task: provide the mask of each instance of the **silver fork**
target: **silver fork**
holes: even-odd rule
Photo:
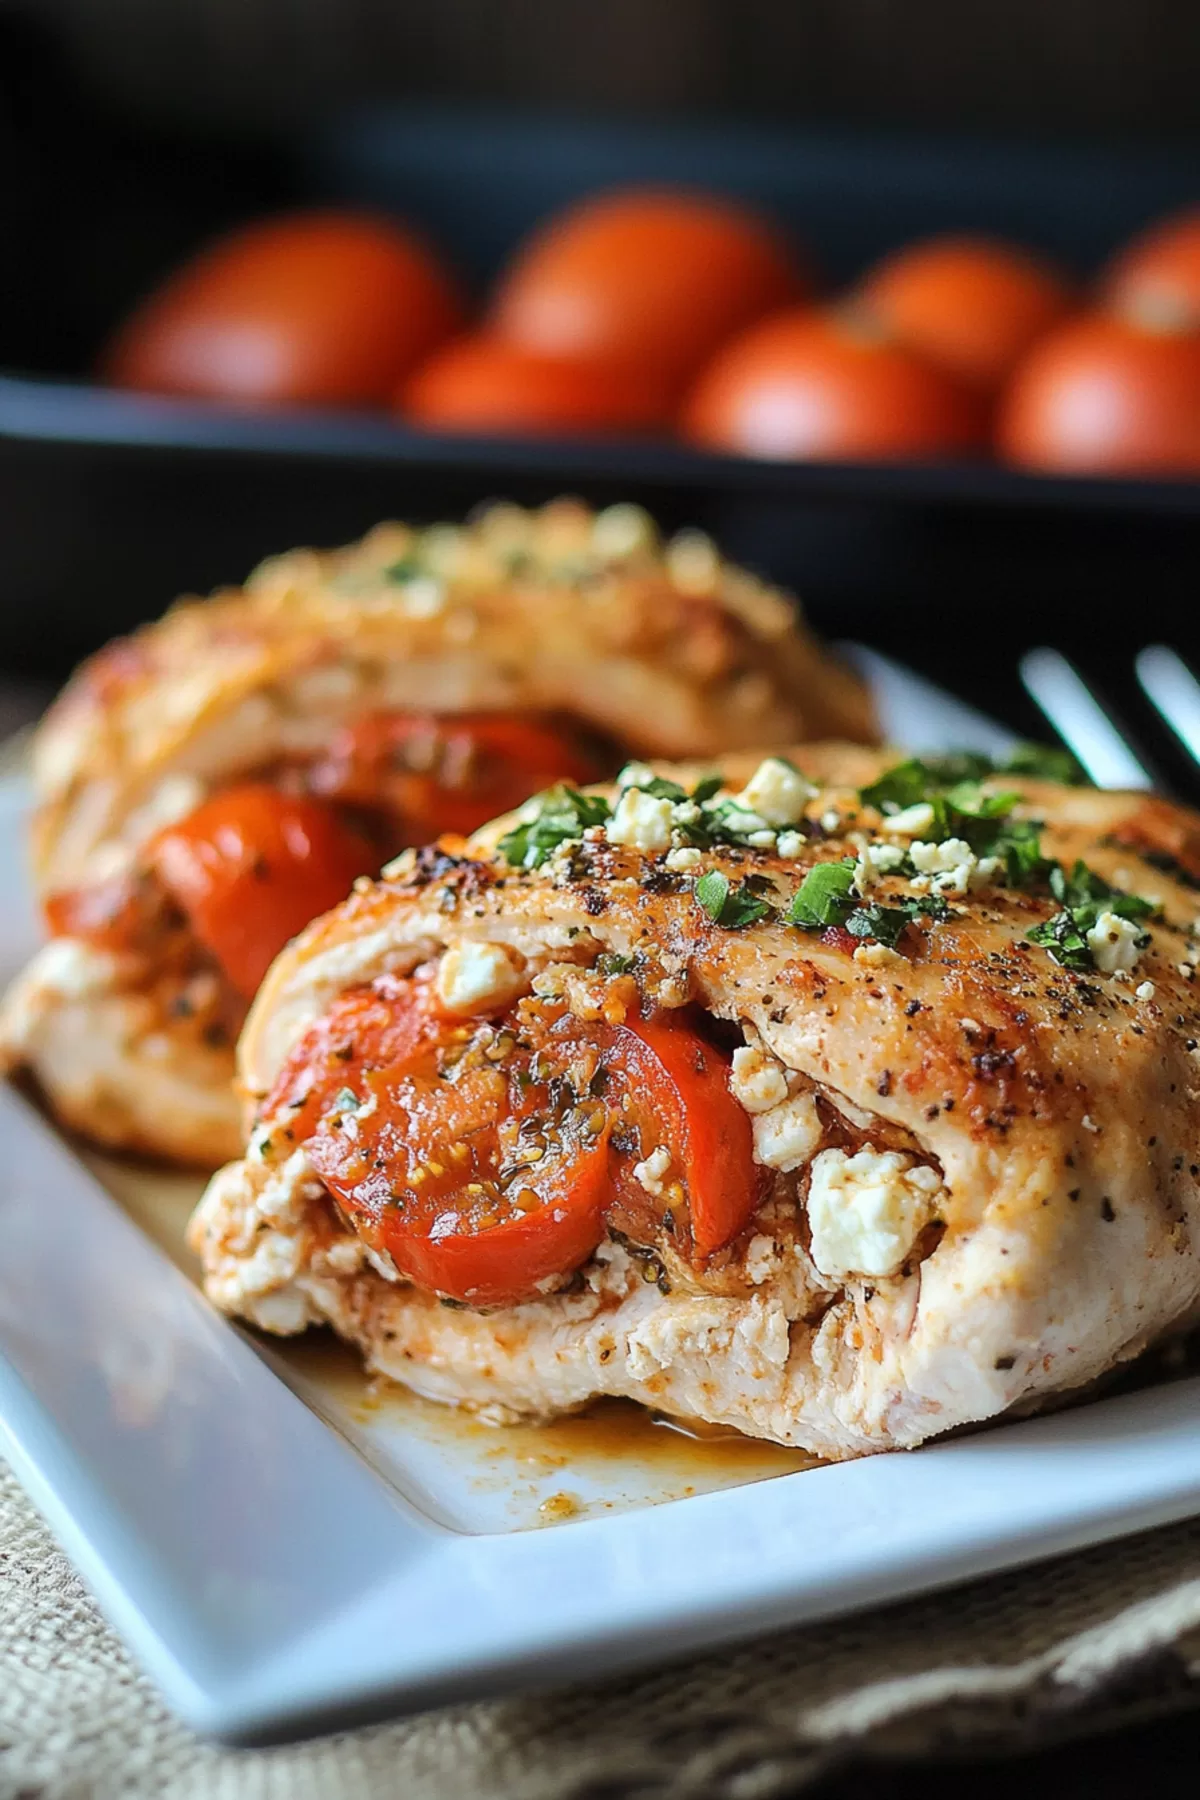
[[[1027,692],[1097,786],[1144,790],[1158,785],[1150,770],[1073,664],[1058,650],[1042,647],[1028,651],[1020,660],[1019,673]],[[1142,692],[1195,764],[1200,764],[1200,682],[1177,652],[1164,645],[1148,645],[1137,654],[1133,667]]]

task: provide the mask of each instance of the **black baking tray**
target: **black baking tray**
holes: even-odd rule
[[[48,329],[24,333],[17,368],[1,331],[0,459],[0,665],[55,675],[105,637],[159,611],[173,595],[239,579],[263,554],[297,543],[342,542],[384,516],[452,517],[497,494],[532,503],[567,489],[596,502],[638,498],[668,525],[699,524],[760,572],[798,589],[822,629],[873,640],[986,702],[995,649],[1047,636],[1059,641],[1153,631],[1200,651],[1200,483],[1038,478],[976,460],[936,466],[788,465],[711,457],[665,442],[469,440],[421,435],[381,417],[288,411],[259,412],[125,395],[88,385],[84,373],[97,342],[142,285],[178,257],[192,196],[197,240],[222,222],[220,194],[229,187],[228,218],[255,205],[331,200],[380,206],[423,226],[478,289],[537,218],[588,189],[638,180],[693,185],[743,197],[791,227],[835,286],[899,241],[946,228],[997,231],[1051,252],[1083,275],[1136,227],[1200,196],[1200,155],[1194,152],[1038,147],[730,127],[656,128],[410,112],[345,119],[266,159],[258,148],[245,187],[224,145],[217,179],[196,168],[203,151],[120,144],[125,174],[149,170],[119,279],[79,280],[74,314],[47,308]],[[106,181],[80,197],[86,244],[103,246]],[[31,289],[19,316],[37,321],[37,293]]]

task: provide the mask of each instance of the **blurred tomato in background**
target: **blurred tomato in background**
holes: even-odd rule
[[[683,436],[698,447],[768,458],[863,459],[927,458],[962,452],[983,442],[983,417],[979,403],[967,389],[936,366],[883,334],[868,316],[851,311],[796,309],[775,316],[752,328],[719,353],[688,396],[682,415]]]
[[[548,354],[486,334],[457,339],[440,350],[399,388],[396,410],[410,423],[436,430],[519,435],[617,435],[665,429],[671,414],[667,385],[653,364],[644,370],[567,355]]]
[[[997,438],[1000,454],[1021,467],[1043,471],[1141,475],[1166,473],[1200,475],[1200,331],[1150,327],[1116,313],[1096,312],[1070,320],[1037,344],[1015,376],[999,415]]]
[[[641,372],[679,392],[721,343],[741,327],[809,291],[796,246],[746,208],[703,195],[649,190],[612,193],[588,199],[547,222],[517,253],[499,277],[490,308],[491,326],[500,337],[545,354],[579,356]]]
[[[1044,261],[1009,243],[965,236],[937,238],[901,249],[874,266],[859,286],[855,297],[893,341],[912,349],[953,376],[986,394],[996,393],[1026,349],[1073,306],[1072,286],[1064,275]]]
[[[431,250],[404,228],[384,218],[333,211],[300,213],[250,224],[213,243],[172,274],[128,316],[101,356],[101,373],[117,385],[159,393],[203,396],[257,403],[300,403],[347,407],[386,405],[402,375],[463,323],[466,302],[450,274]]]

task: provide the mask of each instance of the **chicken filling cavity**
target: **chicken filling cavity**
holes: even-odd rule
[[[520,1305],[568,1287],[616,1242],[663,1289],[743,1294],[785,1267],[793,1286],[827,1298],[845,1283],[901,1276],[933,1247],[940,1224],[941,1176],[899,1128],[851,1112],[769,1053],[748,1025],[743,1033],[694,1005],[654,1006],[616,957],[536,969],[507,946],[467,940],[407,976],[388,975],[342,996],[293,1049],[264,1104],[250,1150],[252,1159],[285,1164],[300,1146],[342,1223],[368,1247],[375,1267],[455,1303],[476,1308]]]
[[[407,844],[425,842],[447,832],[464,835],[555,780],[589,781],[620,759],[570,720],[486,713],[453,718],[378,713],[343,729],[314,763],[279,765],[202,798],[198,783],[170,777],[163,786],[184,801],[173,817],[160,818],[129,857],[116,850],[117,870],[85,886],[51,894],[44,909],[52,936],[73,939],[118,956],[129,984],[161,996],[163,1023],[216,1043],[230,1043],[270,963],[293,934],[344,897],[357,876],[370,873]]]

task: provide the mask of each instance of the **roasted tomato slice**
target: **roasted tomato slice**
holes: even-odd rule
[[[298,1144],[310,1138],[337,1094],[360,1092],[363,1078],[374,1069],[405,1063],[425,1037],[453,1043],[454,1035],[436,1009],[428,981],[384,975],[371,984],[344,993],[297,1044],[281,1068],[261,1110],[263,1117],[279,1123]],[[471,1028],[460,1025],[457,1035],[465,1044]]]
[[[227,788],[157,836],[147,850],[149,864],[238,992],[251,999],[279,950],[306,924],[345,897],[355,877],[369,871],[377,859],[367,845],[343,824],[331,806],[305,797],[286,795],[264,782]]]
[[[401,1059],[365,1074],[355,1091],[337,1092],[308,1146],[311,1162],[358,1233],[390,1256],[399,1270],[422,1286],[475,1306],[511,1305],[537,1296],[542,1284],[569,1273],[587,1257],[603,1233],[603,1208],[609,1192],[606,1148],[610,1114],[588,1091],[597,1066],[596,1048],[546,1029],[536,1015],[471,1030],[439,1020]]]
[[[149,948],[161,909],[161,899],[151,883],[130,874],[120,874],[85,887],[60,891],[47,897],[42,908],[50,935],[81,938],[96,947],[119,953]]]
[[[445,832],[466,834],[557,781],[588,782],[603,772],[570,730],[542,719],[498,713],[468,713],[459,715],[377,714],[348,727],[334,743],[328,756],[314,766],[308,778],[314,791],[357,805],[388,810],[404,842],[425,843]]]
[[[762,1172],[753,1163],[750,1121],[728,1091],[728,1057],[689,1022],[664,1014],[622,1025],[580,1021],[553,1002],[525,999],[495,1022],[451,1023],[438,1013],[422,983],[396,978],[341,1000],[296,1048],[264,1110],[264,1118],[287,1124],[298,1140],[307,1136],[310,1161],[352,1226],[419,1286],[474,1306],[514,1305],[534,1298],[586,1261],[610,1222],[650,1248],[672,1242],[683,1256],[700,1263],[733,1239],[749,1220],[760,1196]]]
[[[730,1057],[676,1012],[663,1012],[608,1029],[614,1040],[605,1060],[622,1095],[621,1126],[613,1135],[617,1197],[611,1214],[614,1224],[627,1217],[638,1238],[637,1223],[668,1215],[665,1228],[700,1262],[728,1244],[752,1217],[762,1190],[764,1172],[754,1163],[751,1120],[729,1090]],[[638,1161],[652,1165],[640,1180],[632,1174],[637,1163],[630,1151],[622,1150],[635,1127]],[[671,1159],[660,1174],[652,1166],[656,1149]]]

